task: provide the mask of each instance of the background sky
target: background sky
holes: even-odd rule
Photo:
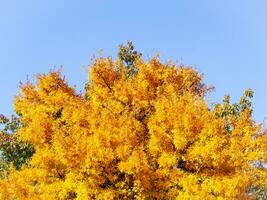
[[[267,0],[261,0],[176,0],[152,1],[136,0],[132,1],[118,0],[22,0],[0,0],[0,113],[10,115],[13,111],[12,103],[14,95],[18,92],[19,81],[34,80],[35,73],[44,73],[62,66],[64,67],[63,73],[70,84],[76,86],[78,91],[82,90],[84,84],[87,78],[87,68],[93,55],[97,55],[99,50],[103,50],[104,55],[110,55],[115,58],[118,45],[129,40],[133,41],[137,50],[141,51],[146,59],[160,52],[162,61],[171,60],[188,65],[192,65],[204,75],[204,81],[216,88],[207,98],[212,102],[219,102],[225,94],[230,94],[233,100],[237,101],[245,89],[250,88],[256,92],[253,101],[255,119],[261,123],[267,115],[267,93],[266,89],[267,81]]]

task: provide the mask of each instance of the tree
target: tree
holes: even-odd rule
[[[23,142],[19,141],[18,137],[16,134],[17,128],[18,130],[21,126],[20,120],[19,116],[12,115],[10,119],[9,119],[3,115],[0,115],[0,124],[4,127],[0,131],[0,154],[1,152],[0,159],[0,174],[4,171],[8,170],[9,165],[12,164],[17,170],[19,169],[30,160],[34,152],[34,150],[33,146],[25,142]]]
[[[118,60],[114,61],[110,57],[96,59],[90,70],[90,81],[86,88],[86,98],[82,95],[75,92],[74,88],[70,87],[59,72],[51,72],[45,75],[38,75],[36,84],[27,83],[21,87],[20,93],[16,97],[14,103],[16,112],[21,114],[21,121],[22,125],[16,132],[20,140],[34,145],[35,153],[28,165],[24,165],[20,170],[11,169],[0,182],[0,199],[152,199],[245,199],[251,197],[249,190],[255,187],[266,185],[267,175],[265,168],[258,167],[262,163],[266,162],[267,138],[266,132],[262,126],[253,122],[251,102],[252,91],[246,91],[239,103],[231,104],[230,97],[226,96],[222,103],[217,104],[213,107],[208,107],[204,97],[210,89],[202,81],[201,75],[190,67],[179,66],[161,63],[159,58],[153,58],[148,61],[141,60],[141,55],[127,63],[123,56],[119,56]],[[134,73],[129,74],[129,64],[135,68]]]
[[[142,54],[136,51],[132,42],[128,40],[127,45],[119,45],[119,47],[118,58],[124,63],[127,70],[126,75],[127,78],[131,76],[135,73],[137,72],[138,68],[134,65],[136,60],[140,59],[142,55]]]

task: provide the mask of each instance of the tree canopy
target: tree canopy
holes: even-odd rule
[[[250,190],[252,188],[266,185],[267,173],[262,163],[266,162],[267,138],[266,132],[262,125],[255,122],[252,117],[253,110],[251,105],[252,91],[246,91],[238,103],[230,104],[230,97],[226,96],[223,102],[210,107],[204,99],[210,88],[203,83],[201,74],[192,68],[169,63],[162,63],[157,56],[146,61],[141,59],[141,55],[129,46],[123,49],[129,54],[119,55],[118,60],[100,57],[96,59],[90,68],[85,94],[79,94],[68,84],[59,71],[38,75],[36,84],[28,83],[21,86],[19,94],[15,97],[14,104],[15,111],[19,113],[21,126],[15,131],[19,141],[33,146],[35,152],[29,162],[18,170],[11,166],[0,181],[0,199],[80,199],[206,199],[247,199],[251,197]]]

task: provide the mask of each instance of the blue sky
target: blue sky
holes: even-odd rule
[[[185,0],[145,1],[99,0],[95,1],[85,0],[49,0],[43,1],[37,0],[9,1],[0,0],[0,112],[9,115],[13,112],[12,101],[14,96],[18,91],[19,81],[33,80],[36,73],[43,73],[55,68],[64,67],[63,73],[71,85],[76,85],[78,90],[81,90],[87,77],[86,69],[93,55],[97,55],[101,48],[104,54],[116,57],[117,45],[129,40],[133,41],[137,49],[142,52],[145,58],[160,52],[162,60],[173,60],[186,65],[192,65],[204,74],[205,83],[215,86],[216,90],[209,95],[208,99],[214,102],[220,101],[225,94],[230,94],[235,101],[239,99],[245,89],[250,88],[256,92],[253,101],[255,119],[260,123],[267,115],[267,93],[265,88],[267,84],[267,0],[224,0],[220,1],[208,0]]]

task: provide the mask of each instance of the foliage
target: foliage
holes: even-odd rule
[[[266,200],[267,198],[267,189],[265,189],[261,187],[256,187],[252,189],[251,192],[253,192],[255,197],[255,200]]]
[[[126,68],[127,68],[126,76],[127,78],[131,76],[137,72],[138,68],[134,65],[135,61],[141,58],[142,54],[136,51],[132,42],[128,40],[127,45],[119,45],[119,47],[118,58],[124,63]]]
[[[1,151],[0,160],[0,172],[7,171],[8,167],[10,164],[14,165],[15,169],[20,169],[23,165],[29,161],[34,152],[34,150],[33,146],[25,142],[20,142],[15,133],[17,129],[21,127],[20,119],[19,116],[12,115],[10,119],[9,119],[2,115],[0,115],[0,123],[3,127],[1,131],[0,132],[0,153]]]
[[[132,42],[128,40],[127,45],[119,45],[119,47],[118,58],[122,61],[123,61],[126,66],[126,67],[130,67],[134,65],[134,62],[142,56],[142,54],[136,51]]]
[[[159,58],[153,58],[146,62],[139,55],[131,64],[137,69],[129,77],[127,63],[122,57],[115,61],[110,58],[98,58],[90,69],[90,82],[86,88],[86,98],[78,93],[61,77],[60,72],[51,72],[46,75],[37,75],[37,85],[28,83],[22,86],[20,94],[16,96],[14,103],[16,112],[21,114],[21,121],[22,125],[16,132],[20,140],[32,144],[36,151],[28,165],[23,166],[20,170],[11,169],[0,182],[0,199],[134,199],[243,199],[250,198],[249,189],[266,184],[266,169],[254,166],[258,163],[266,162],[266,133],[262,126],[253,122],[251,102],[252,92],[247,90],[238,104],[231,104],[228,96],[223,102],[211,108],[205,102],[204,98],[209,89],[202,81],[201,75],[192,68],[160,63]]]

